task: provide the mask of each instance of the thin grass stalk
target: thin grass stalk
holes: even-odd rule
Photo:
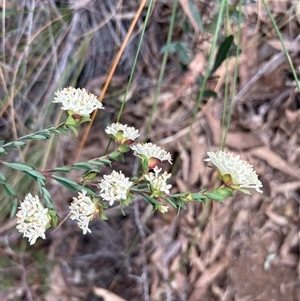
[[[100,103],[103,99],[109,84],[117,66],[123,52],[127,44],[135,26],[142,11],[147,1],[148,0],[143,0],[140,4],[140,5],[130,26],[122,44],[118,52],[110,70],[108,74],[104,85],[102,89],[101,88],[101,93],[99,97],[99,99]],[[82,139],[75,157],[74,162],[78,160],[89,133],[91,129],[91,127],[95,119],[98,110],[96,110],[92,113],[91,118],[91,120],[88,125],[84,135]]]
[[[171,42],[175,21],[177,8],[178,0],[175,0],[173,4],[171,17],[170,24],[168,32],[167,40],[165,49],[161,66],[158,80],[157,85],[154,96],[154,99],[151,110],[148,123],[146,128],[144,140],[146,141],[148,138],[151,126],[152,126],[153,116],[157,106],[159,93],[160,93],[162,82],[165,72],[167,60],[169,53],[169,47]]]
[[[241,10],[242,0],[239,0],[239,4],[238,25],[237,43],[235,61],[234,73],[233,84],[231,93],[231,97],[232,101],[230,103],[229,111],[227,115],[227,120],[226,127],[224,133],[224,137],[222,141],[221,139],[221,146],[222,150],[225,147],[228,133],[231,121],[234,106],[234,102],[233,100],[235,97],[237,93],[237,89],[238,71],[239,56],[239,52],[241,41],[241,29],[242,15]],[[224,113],[225,115],[228,110],[227,111],[227,106],[225,107],[224,105]]]
[[[211,67],[215,56],[215,52],[218,38],[222,23],[224,7],[227,2],[226,0],[222,0],[220,4],[220,9],[219,11],[217,20],[214,34],[207,65],[202,84],[200,88],[200,92],[197,99],[193,115],[189,129],[188,133],[187,133],[183,144],[183,148],[180,153],[186,148],[186,145],[190,137],[192,129],[197,117],[197,115],[200,109],[200,106],[202,102],[206,85],[211,73]],[[176,169],[179,163],[180,159],[180,155],[179,155],[173,166],[172,171]]]
[[[296,72],[290,56],[284,42],[281,34],[278,27],[276,22],[265,0],[262,0],[262,1],[267,12],[271,20],[278,37],[282,46],[283,50],[284,53],[286,57],[290,67],[295,81],[297,86],[298,91],[300,92],[300,83]]]
[[[221,125],[221,130],[220,145],[220,149],[223,150],[224,150],[225,146],[225,135],[224,130],[226,122],[226,119],[227,105],[229,94],[228,96],[229,90],[229,74],[230,73],[226,72],[225,77],[225,81],[224,98],[223,111]],[[229,7],[227,4],[226,9],[226,21],[227,25],[230,21],[229,8]],[[225,62],[225,66],[227,72],[228,69],[228,59]],[[228,36],[229,32],[228,26],[226,26],[226,36]],[[227,58],[228,58],[228,54],[227,53]]]
[[[139,41],[133,64],[128,82],[124,96],[117,118],[116,122],[119,122],[123,111],[124,109],[127,97],[132,81],[136,66],[141,47],[145,33],[146,28],[150,17],[150,13],[152,10],[153,0],[150,0],[149,5],[144,23]]]

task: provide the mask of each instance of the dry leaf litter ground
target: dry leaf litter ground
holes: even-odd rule
[[[60,229],[48,234],[49,239],[39,244],[39,252],[47,254],[48,270],[48,290],[45,295],[44,300],[94,300],[119,301],[161,300],[196,301],[202,300],[267,301],[297,301],[300,295],[299,276],[299,210],[300,196],[299,171],[300,159],[299,136],[300,96],[293,83],[289,81],[289,67],[285,59],[279,42],[261,3],[246,6],[243,11],[247,17],[243,24],[242,37],[242,53],[239,59],[239,86],[226,146],[254,165],[264,185],[264,195],[245,196],[240,194],[222,203],[210,203],[206,205],[191,203],[178,215],[173,209],[164,215],[159,213],[151,214],[151,209],[140,199],[125,210],[127,216],[121,216],[118,208],[112,208],[108,210],[109,222],[96,220],[91,223],[92,234],[84,236],[72,221],[65,222]],[[216,79],[208,84],[218,92],[218,99],[205,99],[195,121],[186,146],[185,141],[194,113],[198,86],[197,77],[205,71],[207,55],[206,50],[212,37],[200,33],[194,44],[197,51],[186,72],[181,71],[174,56],[168,63],[167,71],[154,115],[149,140],[163,147],[172,153],[174,160],[180,159],[180,163],[173,172],[172,192],[187,190],[197,191],[204,186],[211,188],[218,177],[205,165],[206,151],[219,149],[221,130],[220,124],[223,108],[224,79],[227,72],[224,64],[218,69]],[[135,78],[121,121],[140,129],[143,138],[150,115],[158,72],[157,67],[148,61],[160,62],[161,57],[158,52],[161,43],[156,36],[159,24],[165,30],[165,15],[170,15],[170,6],[159,4],[151,17],[157,20],[152,22],[146,38],[153,47],[139,64],[138,71],[142,76]],[[273,14],[282,20],[281,31],[289,48],[294,66],[300,72],[300,16],[288,14],[292,1],[274,1],[270,3]],[[104,152],[108,141],[103,129],[105,122],[113,122],[118,114],[119,102],[112,102],[110,96],[103,101],[107,109],[95,123],[80,159],[84,160],[99,156]],[[45,276],[38,268],[38,258],[33,259],[29,250],[22,258],[19,268],[25,274],[38,273],[34,284],[27,288],[21,280],[20,295],[24,295],[24,291],[30,290],[34,300],[42,300],[43,282],[39,278]],[[65,138],[57,149],[65,149],[64,153],[57,151],[52,164],[66,165],[70,163],[78,147],[77,139]],[[53,185],[54,199],[60,215],[66,215],[71,194],[63,189]],[[131,175],[133,167],[137,164],[132,156],[126,156],[126,164],[114,163],[114,168],[123,170],[125,174]],[[100,77],[88,81],[87,86],[96,93],[102,81]],[[228,59],[229,79],[233,79],[234,59]],[[124,79],[115,77],[115,83],[121,91]],[[5,300],[15,300],[16,292],[10,292],[11,299],[6,295]],[[183,8],[186,1],[179,1]],[[81,176],[75,173],[74,178]]]

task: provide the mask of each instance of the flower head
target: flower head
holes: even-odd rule
[[[129,181],[129,178],[125,177],[122,171],[118,172],[117,171],[113,171],[110,175],[104,175],[103,178],[99,184],[100,191],[100,195],[104,200],[109,201],[109,205],[113,205],[114,201],[125,201],[128,197],[129,192],[131,185],[132,187],[133,182]]]
[[[68,87],[54,93],[56,97],[55,97],[53,101],[55,103],[61,103],[62,105],[61,110],[68,110],[69,115],[72,115],[76,114],[82,116],[88,116],[96,109],[104,109],[102,104],[94,94],[88,92],[83,88],[81,89],[72,87]]]
[[[162,161],[168,161],[172,165],[172,161],[171,154],[158,146],[152,143],[146,143],[142,144],[138,143],[138,144],[131,146],[131,148],[134,152],[134,156],[135,155],[139,157],[143,160],[148,160],[148,167],[149,169],[153,169],[154,167],[159,165]]]
[[[24,201],[20,205],[18,213],[16,214],[17,218],[17,228],[22,234],[23,232],[23,237],[27,237],[29,239],[30,245],[33,245],[36,241],[38,237],[45,239],[45,233],[46,229],[50,227],[50,223],[51,219],[50,215],[48,213],[48,209],[44,207],[40,200],[38,196],[33,197],[29,192],[25,197]]]
[[[129,127],[128,125],[124,125],[119,123],[114,123],[112,124],[107,126],[107,129],[106,127],[105,132],[109,135],[110,135],[115,139],[117,143],[122,144],[124,143],[129,144],[133,142],[136,138],[140,136],[139,133],[140,132],[133,127]]]
[[[209,158],[205,159],[205,161],[210,161],[215,166],[218,171],[220,177],[227,185],[237,189],[242,188],[252,188],[261,193],[260,187],[262,187],[262,183],[258,179],[256,172],[250,164],[246,161],[242,160],[239,156],[229,152],[220,151],[216,152],[207,152]],[[229,179],[231,183],[227,183]],[[228,175],[230,176],[228,179]]]
[[[147,174],[145,174],[145,176],[146,180],[150,182],[151,190],[154,195],[157,196],[162,192],[169,194],[169,190],[172,186],[171,184],[167,184],[166,182],[171,176],[171,174],[169,174],[165,171],[162,175],[159,175],[162,169],[157,167],[154,168],[154,172],[150,172]]]
[[[88,227],[90,221],[95,217],[98,212],[97,204],[94,203],[90,198],[91,197],[86,196],[86,190],[82,190],[82,194],[81,192],[78,193],[78,197],[73,197],[73,200],[70,206],[69,205],[70,211],[70,219],[79,221],[78,222],[78,227],[82,229],[84,236],[87,232],[91,233],[91,231]]]

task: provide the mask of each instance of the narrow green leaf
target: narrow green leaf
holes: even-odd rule
[[[8,154],[5,150],[4,148],[0,147],[0,155],[4,155]]]
[[[111,158],[114,160],[118,160],[121,154],[118,152],[113,152],[109,155],[110,157]]]
[[[87,162],[93,165],[100,166],[101,167],[105,165],[103,162],[96,161],[92,160],[91,160]]]
[[[217,53],[214,65],[210,73],[211,76],[218,68],[219,68],[223,61],[227,58],[227,54],[234,39],[233,35],[230,35],[221,43]]]
[[[11,210],[10,214],[10,218],[14,217],[17,209],[18,202],[16,198],[11,198],[12,204],[13,204]]]
[[[26,145],[26,143],[22,141],[13,141],[8,143],[7,143],[3,145],[4,148],[9,149],[15,149],[20,146],[20,147]]]
[[[45,176],[44,176],[37,171],[35,170],[31,170],[29,171],[24,171],[24,173],[33,178],[36,180],[39,179],[46,180]]]
[[[4,140],[0,140],[0,148],[4,143],[5,141]]]
[[[77,162],[79,163],[75,163],[73,166],[73,169],[80,169],[89,170],[93,169],[93,165],[90,164],[85,162]]]
[[[69,189],[73,191],[77,191],[77,187],[79,186],[77,182],[74,181],[63,177],[53,176],[53,177],[56,181],[64,186]]]
[[[16,196],[16,194],[12,186],[7,182],[6,182],[2,185],[4,185],[5,190],[9,196]]]
[[[35,134],[31,136],[30,139],[31,140],[43,140],[48,139],[52,136],[50,135],[39,134]]]
[[[3,162],[3,164],[7,166],[16,170],[24,171],[28,171],[33,170],[33,166],[32,168],[30,165],[22,163],[7,162]]]
[[[72,169],[72,167],[57,167],[49,171],[54,172],[63,172],[67,173],[71,171]]]
[[[164,200],[169,203],[169,204],[175,208],[177,208],[176,204],[174,203],[176,202],[172,202],[174,201],[170,198],[164,197]]]
[[[57,226],[59,217],[55,210],[50,210],[48,211],[51,217],[51,223],[52,227],[56,228],[55,227]]]
[[[145,194],[141,194],[141,197],[145,199],[146,201],[152,205],[161,205],[161,203],[155,199],[150,197],[151,196],[149,196]]]
[[[42,187],[42,190],[41,188],[43,196],[47,196],[50,200],[51,198],[51,196],[48,190],[44,187]]]
[[[212,193],[208,192],[209,193],[205,193],[206,196],[211,199],[214,200],[221,202],[223,202],[225,198],[225,197],[220,195],[216,193]]]
[[[78,132],[76,128],[72,126],[68,126],[68,128],[72,130],[76,137],[78,137]]]
[[[6,180],[5,175],[4,177],[3,173],[0,172],[0,184],[4,184],[4,183]]]
[[[51,133],[58,134],[58,135],[62,133],[59,131],[59,130],[52,126],[51,125],[48,129]]]

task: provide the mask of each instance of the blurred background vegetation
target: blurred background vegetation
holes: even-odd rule
[[[65,86],[83,87],[100,96],[106,83],[110,82],[102,100],[106,109],[98,113],[81,151],[80,144],[88,127],[82,126],[78,138],[72,135],[31,143],[24,148],[11,152],[6,159],[15,162],[26,162],[41,170],[71,164],[77,159],[85,161],[103,154],[109,142],[104,132],[105,126],[121,116],[121,122],[140,129],[142,141],[151,141],[171,152],[176,163],[169,171],[173,173],[172,192],[187,190],[196,191],[203,186],[212,187],[217,176],[203,163],[207,151],[225,147],[237,153],[254,165],[264,185],[264,194],[250,197],[242,195],[219,204],[191,204],[177,216],[172,210],[165,214],[151,214],[151,209],[139,199],[127,209],[124,217],[116,206],[108,210],[109,221],[94,220],[91,225],[92,233],[84,236],[73,221],[67,221],[56,231],[47,231],[47,240],[39,240],[32,248],[15,228],[15,217],[10,215],[18,203],[1,189],[1,267],[0,280],[1,300],[180,300],[232,300],[237,301],[258,300],[294,301],[299,299],[299,205],[300,201],[299,168],[300,157],[299,138],[300,105],[299,86],[300,58],[300,5],[298,0],[217,1],[169,0],[152,1],[118,0],[1,1],[0,112],[0,140],[12,141],[23,135],[43,129],[51,124],[56,125],[64,118],[58,107],[52,104],[54,92]],[[1,164],[1,170],[22,200],[27,192],[38,193],[36,183],[25,174],[13,172]],[[66,216],[73,194],[50,180],[47,185],[60,216]],[[123,170],[130,177],[136,165],[133,157],[127,156],[125,165],[121,161],[112,166]],[[130,37],[110,80],[108,75],[129,31]],[[69,175],[74,179],[81,177],[79,172]],[[138,21],[130,28],[135,16]]]

